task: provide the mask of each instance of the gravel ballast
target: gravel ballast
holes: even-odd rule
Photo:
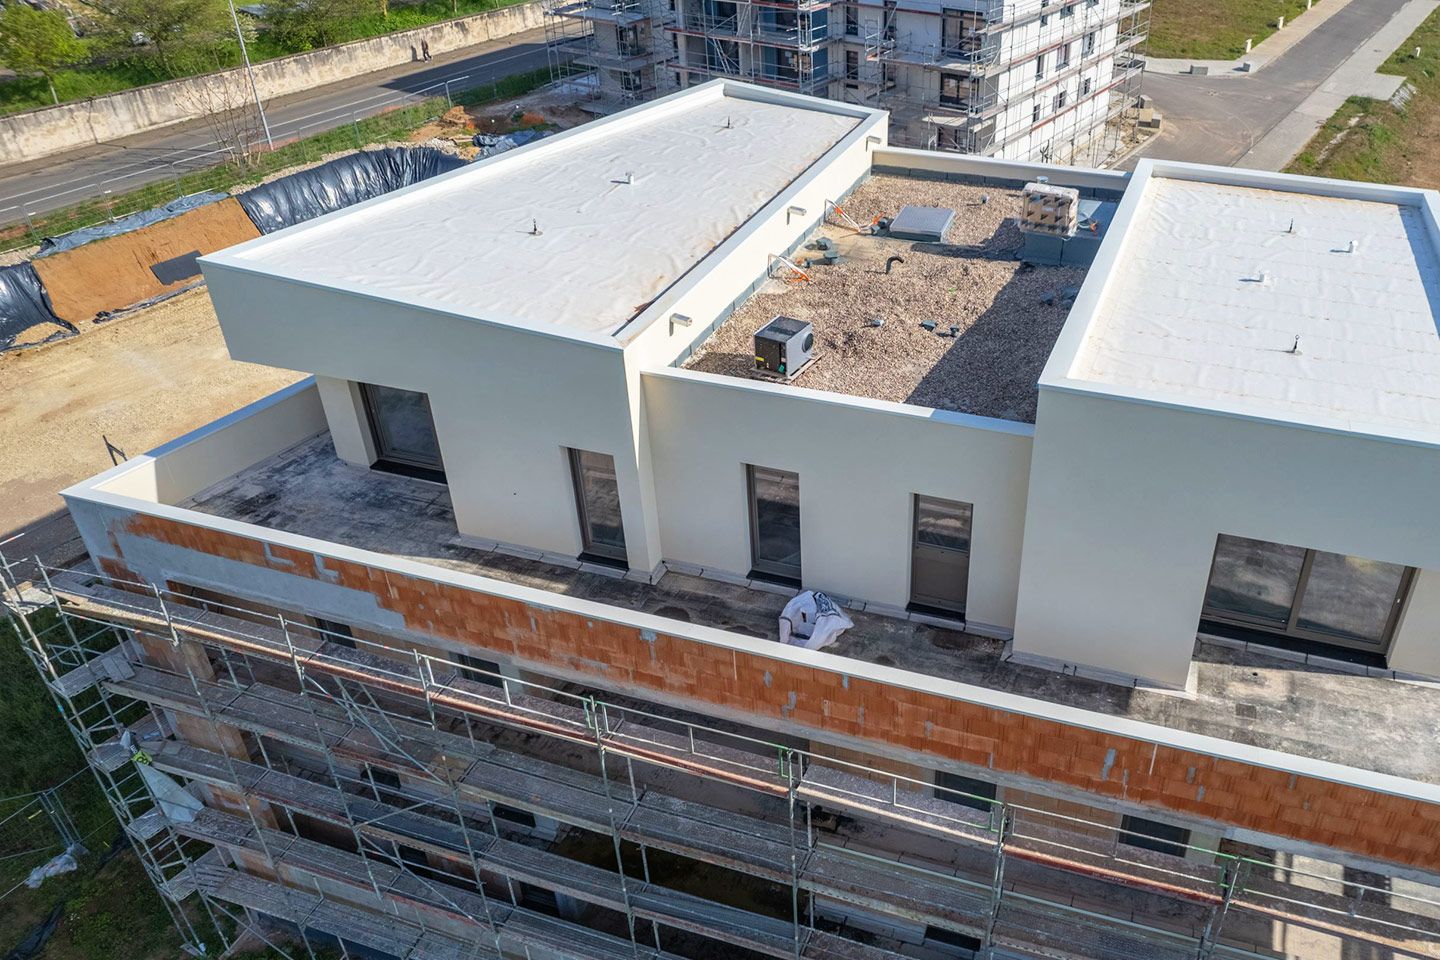
[[[815,234],[833,239],[843,258],[839,264],[808,266],[810,282],[769,281],[725,321],[684,365],[688,369],[749,378],[753,365],[752,334],[778,314],[792,316],[814,324],[816,362],[793,382],[804,387],[1022,422],[1035,422],[1037,381],[1068,313],[1069,301],[1061,292],[1080,286],[1085,269],[1026,265],[1014,259],[1023,239],[1013,220],[1020,204],[1017,191],[876,175],[857,188],[842,205],[845,212],[864,225],[881,216],[892,217],[906,204],[954,208],[956,216],[943,245],[857,235],[853,230],[827,224]],[[885,263],[891,256],[904,257],[886,274]],[[797,255],[801,260],[819,255],[808,248]],[[921,321],[934,321],[934,331],[923,328]]]

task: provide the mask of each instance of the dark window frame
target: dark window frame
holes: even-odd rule
[[[799,510],[799,473],[755,464],[745,464],[748,520],[752,569],[750,575],[754,578],[761,579],[799,588],[802,582],[803,560],[803,541],[798,552],[800,559],[793,565],[760,557],[760,534],[759,501],[757,497],[757,472],[795,477],[797,501],[796,509]]]
[[[418,394],[423,399],[426,412],[430,415],[431,428],[436,437],[437,462],[421,461],[395,455],[393,451],[387,451],[373,394],[374,389],[405,390],[361,381],[359,387],[371,440],[377,457],[371,465],[373,469],[442,484],[446,483],[446,476],[443,464],[443,454],[439,450],[438,432],[435,427],[428,394],[420,391],[405,391]]]
[[[935,771],[934,793],[937,799],[989,814],[998,804],[998,789],[995,783],[978,778],[944,771]]]
[[[1330,632],[1307,628],[1301,625],[1305,599],[1317,555],[1328,552],[1236,535],[1218,534],[1208,571],[1202,608],[1201,620],[1237,627],[1282,641],[1300,641],[1372,654],[1384,659],[1391,652],[1401,617],[1412,591],[1417,568],[1404,567],[1377,644]],[[1285,621],[1214,607],[1209,600],[1222,538],[1251,541],[1305,551],[1290,599],[1290,605]]]
[[[1120,843],[1137,848],[1183,858],[1188,850],[1191,839],[1191,829],[1142,817],[1126,814],[1122,818],[1118,836]]]
[[[613,455],[566,447],[582,543],[581,558],[613,566],[628,568],[628,552],[624,541],[623,510],[619,502],[618,476],[615,471]],[[590,508],[586,495],[582,458],[587,454],[594,457],[607,457],[610,461],[611,474],[616,477],[616,508],[620,525],[620,544],[605,543],[594,539]]]

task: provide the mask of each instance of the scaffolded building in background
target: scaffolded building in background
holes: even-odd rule
[[[1428,509],[1440,452],[1439,338],[1427,303],[1440,258],[1434,193],[1143,160],[1135,173],[1037,166],[888,146],[883,112],[733,83],[714,83],[203,260],[231,356],[317,375],[62,492],[92,559],[74,570],[0,558],[0,596],[190,950],[219,958],[258,938],[295,960],[337,948],[349,960],[1318,960],[1440,956],[1440,698],[1440,520]],[[868,374],[819,390],[811,378],[848,363],[815,317],[820,360],[791,383],[695,368],[756,304],[795,315],[816,290]],[[822,589],[852,624],[826,649],[780,641],[779,619],[796,591]],[[946,377],[970,396],[928,408],[873,393],[881,376]],[[942,208],[940,243],[873,231],[900,197]],[[1348,349],[1288,349],[1314,287],[1326,298],[1325,334]],[[919,286],[948,292],[949,334],[898,292]],[[1410,346],[1406,370],[1369,362],[1378,329]],[[1274,252],[1259,278],[1246,241]]]
[[[672,16],[665,0],[548,0],[545,10],[546,42],[553,80],[567,82],[577,93],[581,103],[598,113],[612,113],[675,90],[675,74],[666,67],[672,58],[672,45],[664,29]]]
[[[1149,0],[885,0],[881,3],[828,0],[674,0],[671,8],[628,6],[649,66],[683,86],[721,77],[890,110],[892,142],[909,146],[1032,161],[1100,165],[1123,149],[1132,130],[1144,61],[1138,56],[1148,33]],[[636,66],[605,60],[616,43],[607,19],[617,15],[610,9],[581,3],[555,7],[548,18],[558,39],[566,29],[586,30],[593,20],[608,24],[595,32],[594,46],[602,51],[581,57],[595,67],[601,87]],[[674,37],[663,58],[647,38],[664,29]],[[649,77],[624,81],[648,97]]]

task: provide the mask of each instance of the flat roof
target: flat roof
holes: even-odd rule
[[[1440,277],[1433,198],[1421,191],[1176,165],[1173,171],[1157,165],[1136,185],[1142,187],[1124,226],[1124,235],[1067,374],[1070,380],[1103,385],[1115,392],[1359,432],[1433,436],[1440,432]]]
[[[220,257],[294,279],[451,310],[481,319],[605,336],[614,334],[847,135],[871,112],[804,98],[765,94],[716,82],[577,129],[250,244]]]
[[[973,185],[877,172],[861,183],[843,202],[843,209],[860,224],[895,215],[905,206],[939,207],[955,213],[941,243],[856,234],[851,228],[824,223],[809,240],[827,239],[840,258],[837,264],[807,266],[808,282],[771,279],[725,319],[682,365],[689,369],[747,379],[753,375],[752,335],[778,314],[814,324],[816,362],[791,382],[794,386],[1022,423],[1035,422],[1039,377],[1069,312],[1070,299],[1085,277],[1086,266],[1035,266],[1017,259],[1024,238],[1013,222],[1019,209],[1019,190],[1005,185]],[[826,253],[806,247],[793,256],[804,264]]]

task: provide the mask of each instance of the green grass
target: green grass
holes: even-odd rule
[[[1291,172],[1345,179],[1429,187],[1440,186],[1440,48],[1440,12],[1431,15],[1381,67],[1380,72],[1406,77],[1416,90],[1406,107],[1398,109],[1388,102],[1356,97],[1350,98],[1323,127],[1287,169]],[[1412,54],[1417,46],[1421,51],[1419,58]]]
[[[1306,10],[1306,0],[1153,0],[1147,54],[1157,58],[1208,59],[1227,60],[1244,55],[1246,39],[1252,39],[1257,44],[1275,32],[1278,17],[1284,16],[1287,24]],[[1336,3],[1340,0],[1316,0],[1316,9],[1326,3]]]
[[[468,16],[519,3],[526,0],[457,0],[454,9],[448,0],[427,0],[421,3],[393,6],[387,18],[378,12],[342,20],[329,26],[334,44],[383,36],[428,25],[459,16]],[[60,71],[55,78],[56,93],[62,103],[108,94],[173,78],[150,58],[138,58],[115,62],[96,62]],[[53,102],[46,82],[42,78],[26,77],[0,80],[0,114],[50,106]],[[307,47],[284,44],[271,33],[262,30],[249,47],[250,57],[257,62],[304,52]],[[194,72],[238,66],[241,62],[238,45],[231,45],[215,55],[219,61]]]
[[[385,112],[332,130],[280,146],[276,150],[257,155],[252,166],[242,169],[233,165],[223,165],[155,183],[108,198],[99,198],[33,217],[30,224],[23,221],[0,228],[0,251],[31,245],[46,236],[56,236],[77,228],[158,206],[182,196],[206,190],[227,190],[255,183],[280,170],[319,159],[327,154],[403,138],[448,108],[447,101],[442,97]],[[473,105],[525,95],[550,81],[550,69],[542,68],[451,95],[456,104]]]

